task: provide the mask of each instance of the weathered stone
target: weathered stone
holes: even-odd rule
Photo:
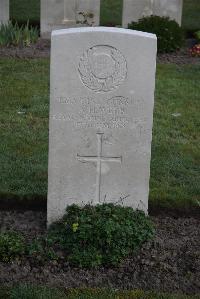
[[[4,23],[4,24],[8,22],[9,20],[9,0],[0,0],[0,23]]]
[[[137,21],[141,18],[145,16],[155,15],[162,16],[167,16],[177,21],[178,24],[181,25],[182,14],[183,0],[124,0],[123,5],[123,19],[122,24],[124,28],[127,28],[129,23],[133,21]]]
[[[43,38],[49,38],[52,30],[85,26],[99,26],[100,6],[100,0],[41,0],[41,34]]]
[[[148,198],[153,114],[156,56],[156,37],[152,34],[138,32],[131,30],[101,27],[89,27],[55,31],[52,35],[51,78],[50,129],[49,154],[48,208],[48,223],[58,220],[63,214],[67,205],[74,204],[98,203],[107,202],[119,203],[148,211]]]

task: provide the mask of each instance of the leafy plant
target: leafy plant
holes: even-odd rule
[[[79,207],[75,205],[67,206],[66,213],[61,222],[55,224],[50,227],[48,239],[49,237],[51,244],[59,244],[65,251],[71,264],[76,266],[85,267],[96,267],[102,265],[117,265],[126,257],[145,242],[153,237],[153,227],[148,217],[141,211],[135,211],[131,208],[110,204],[104,204],[95,206],[87,205],[83,207]]]
[[[133,22],[127,26],[130,29],[147,32],[156,34],[157,35],[158,43],[158,52],[161,53],[165,53],[172,52],[180,48],[183,44],[183,32],[181,28],[176,21],[169,19],[169,17],[152,16],[148,16],[148,17],[141,18],[138,22]]]
[[[18,234],[19,233],[9,231],[9,232],[0,233],[0,261],[6,262],[10,261],[19,257],[25,253],[25,241],[22,235]]]
[[[28,255],[35,259],[44,261],[47,260],[57,260],[58,258],[58,256],[52,247],[48,245],[54,245],[45,239],[47,238],[42,237],[40,238],[38,238],[31,242],[27,247],[27,251]]]
[[[7,24],[1,24],[0,27],[0,46],[29,46],[37,41],[39,34],[37,28],[35,28],[31,26],[30,27],[28,21],[27,24],[20,27],[17,23],[13,24],[12,22],[8,22]]]
[[[195,37],[198,41],[199,43],[200,41],[200,30],[198,30],[198,31],[194,33]]]
[[[77,24],[83,24],[89,26],[93,26],[94,22],[94,14],[90,12],[79,12],[79,20],[77,20]]]

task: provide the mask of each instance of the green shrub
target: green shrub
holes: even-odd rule
[[[183,44],[183,31],[180,27],[176,21],[168,19],[170,17],[150,16],[148,17],[140,18],[138,22],[133,22],[127,26],[130,29],[147,32],[156,34],[158,39],[158,52],[161,53],[166,53],[175,51],[180,48]]]
[[[58,256],[54,250],[51,246],[47,246],[51,243],[48,240],[48,243],[45,237],[39,237],[41,238],[37,238],[30,243],[27,247],[27,252],[30,257],[31,255],[31,257],[41,261],[52,260],[57,260],[58,258]]]
[[[37,28],[32,27],[30,26],[29,28],[29,23],[20,27],[16,22],[16,24],[12,24],[12,22],[8,22],[7,24],[0,24],[0,46],[29,46],[37,41],[39,34]]]
[[[197,39],[198,42],[200,42],[200,31],[199,29],[196,33],[195,31],[195,35],[194,33],[196,39]]]
[[[6,262],[10,261],[19,257],[25,253],[25,242],[23,237],[19,234],[18,233],[9,231],[9,232],[0,233],[0,261]]]
[[[153,227],[148,217],[141,211],[135,211],[131,208],[110,204],[104,204],[95,206],[87,205],[83,207],[79,207],[75,205],[70,206],[66,209],[66,213],[62,220],[62,221],[51,226],[49,232],[49,244],[59,244],[65,251],[71,264],[76,266],[85,267],[96,267],[102,265],[117,265],[135,249],[142,245],[146,241],[153,237]]]

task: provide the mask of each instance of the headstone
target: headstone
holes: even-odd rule
[[[9,0],[0,0],[0,23],[4,23],[4,24],[8,22],[9,20]]]
[[[74,0],[64,0],[64,17],[62,23],[67,25],[68,27],[73,26],[75,25],[76,21],[76,1]]]
[[[133,20],[135,23],[139,19],[146,16],[154,15],[163,16],[167,16],[175,20],[180,25],[181,25],[182,13],[183,4],[183,0],[123,0],[123,17],[122,26],[127,29],[129,22],[130,24]]]
[[[122,27],[127,28],[129,23],[133,22],[131,21],[136,21],[142,17],[145,16],[153,14],[152,8],[149,0],[123,0],[123,6],[122,23]]]
[[[84,26],[99,26],[100,8],[100,0],[41,0],[41,36],[44,38],[50,38],[52,30],[77,27]]]
[[[154,10],[154,15],[165,16],[169,16],[170,18],[174,20],[181,26],[182,20],[183,1],[184,0],[154,0],[154,5],[153,12]]]
[[[66,206],[74,203],[82,205],[88,203],[96,204],[106,202],[121,203],[148,212],[148,200],[151,146],[153,113],[156,58],[156,36],[152,34],[117,28],[95,27],[67,29],[52,32],[51,80],[49,163],[48,198],[48,224],[59,219],[64,214]]]

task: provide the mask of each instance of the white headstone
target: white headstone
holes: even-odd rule
[[[174,20],[180,25],[181,25],[182,13],[183,4],[183,0],[123,0],[123,17],[122,26],[127,29],[129,22],[130,24],[133,20],[135,23],[139,19],[146,16],[154,15],[163,16],[167,16]]]
[[[154,0],[154,5],[153,12],[154,10],[154,15],[164,16],[168,16],[172,19],[176,21],[180,26],[182,22],[183,0]]]
[[[0,0],[0,23],[4,23],[4,24],[8,22],[9,20],[9,0]]]
[[[43,38],[50,38],[51,31],[58,29],[78,27],[83,26],[99,26],[100,8],[100,0],[41,0],[41,34]]]
[[[153,112],[156,59],[156,35],[123,29],[100,27],[89,27],[73,29],[54,31],[52,35],[51,77],[50,129],[49,152],[48,208],[48,220],[49,224],[61,217],[65,211],[67,205],[74,204],[98,203],[107,202],[120,203],[147,211],[148,207],[148,200],[150,165]]]

